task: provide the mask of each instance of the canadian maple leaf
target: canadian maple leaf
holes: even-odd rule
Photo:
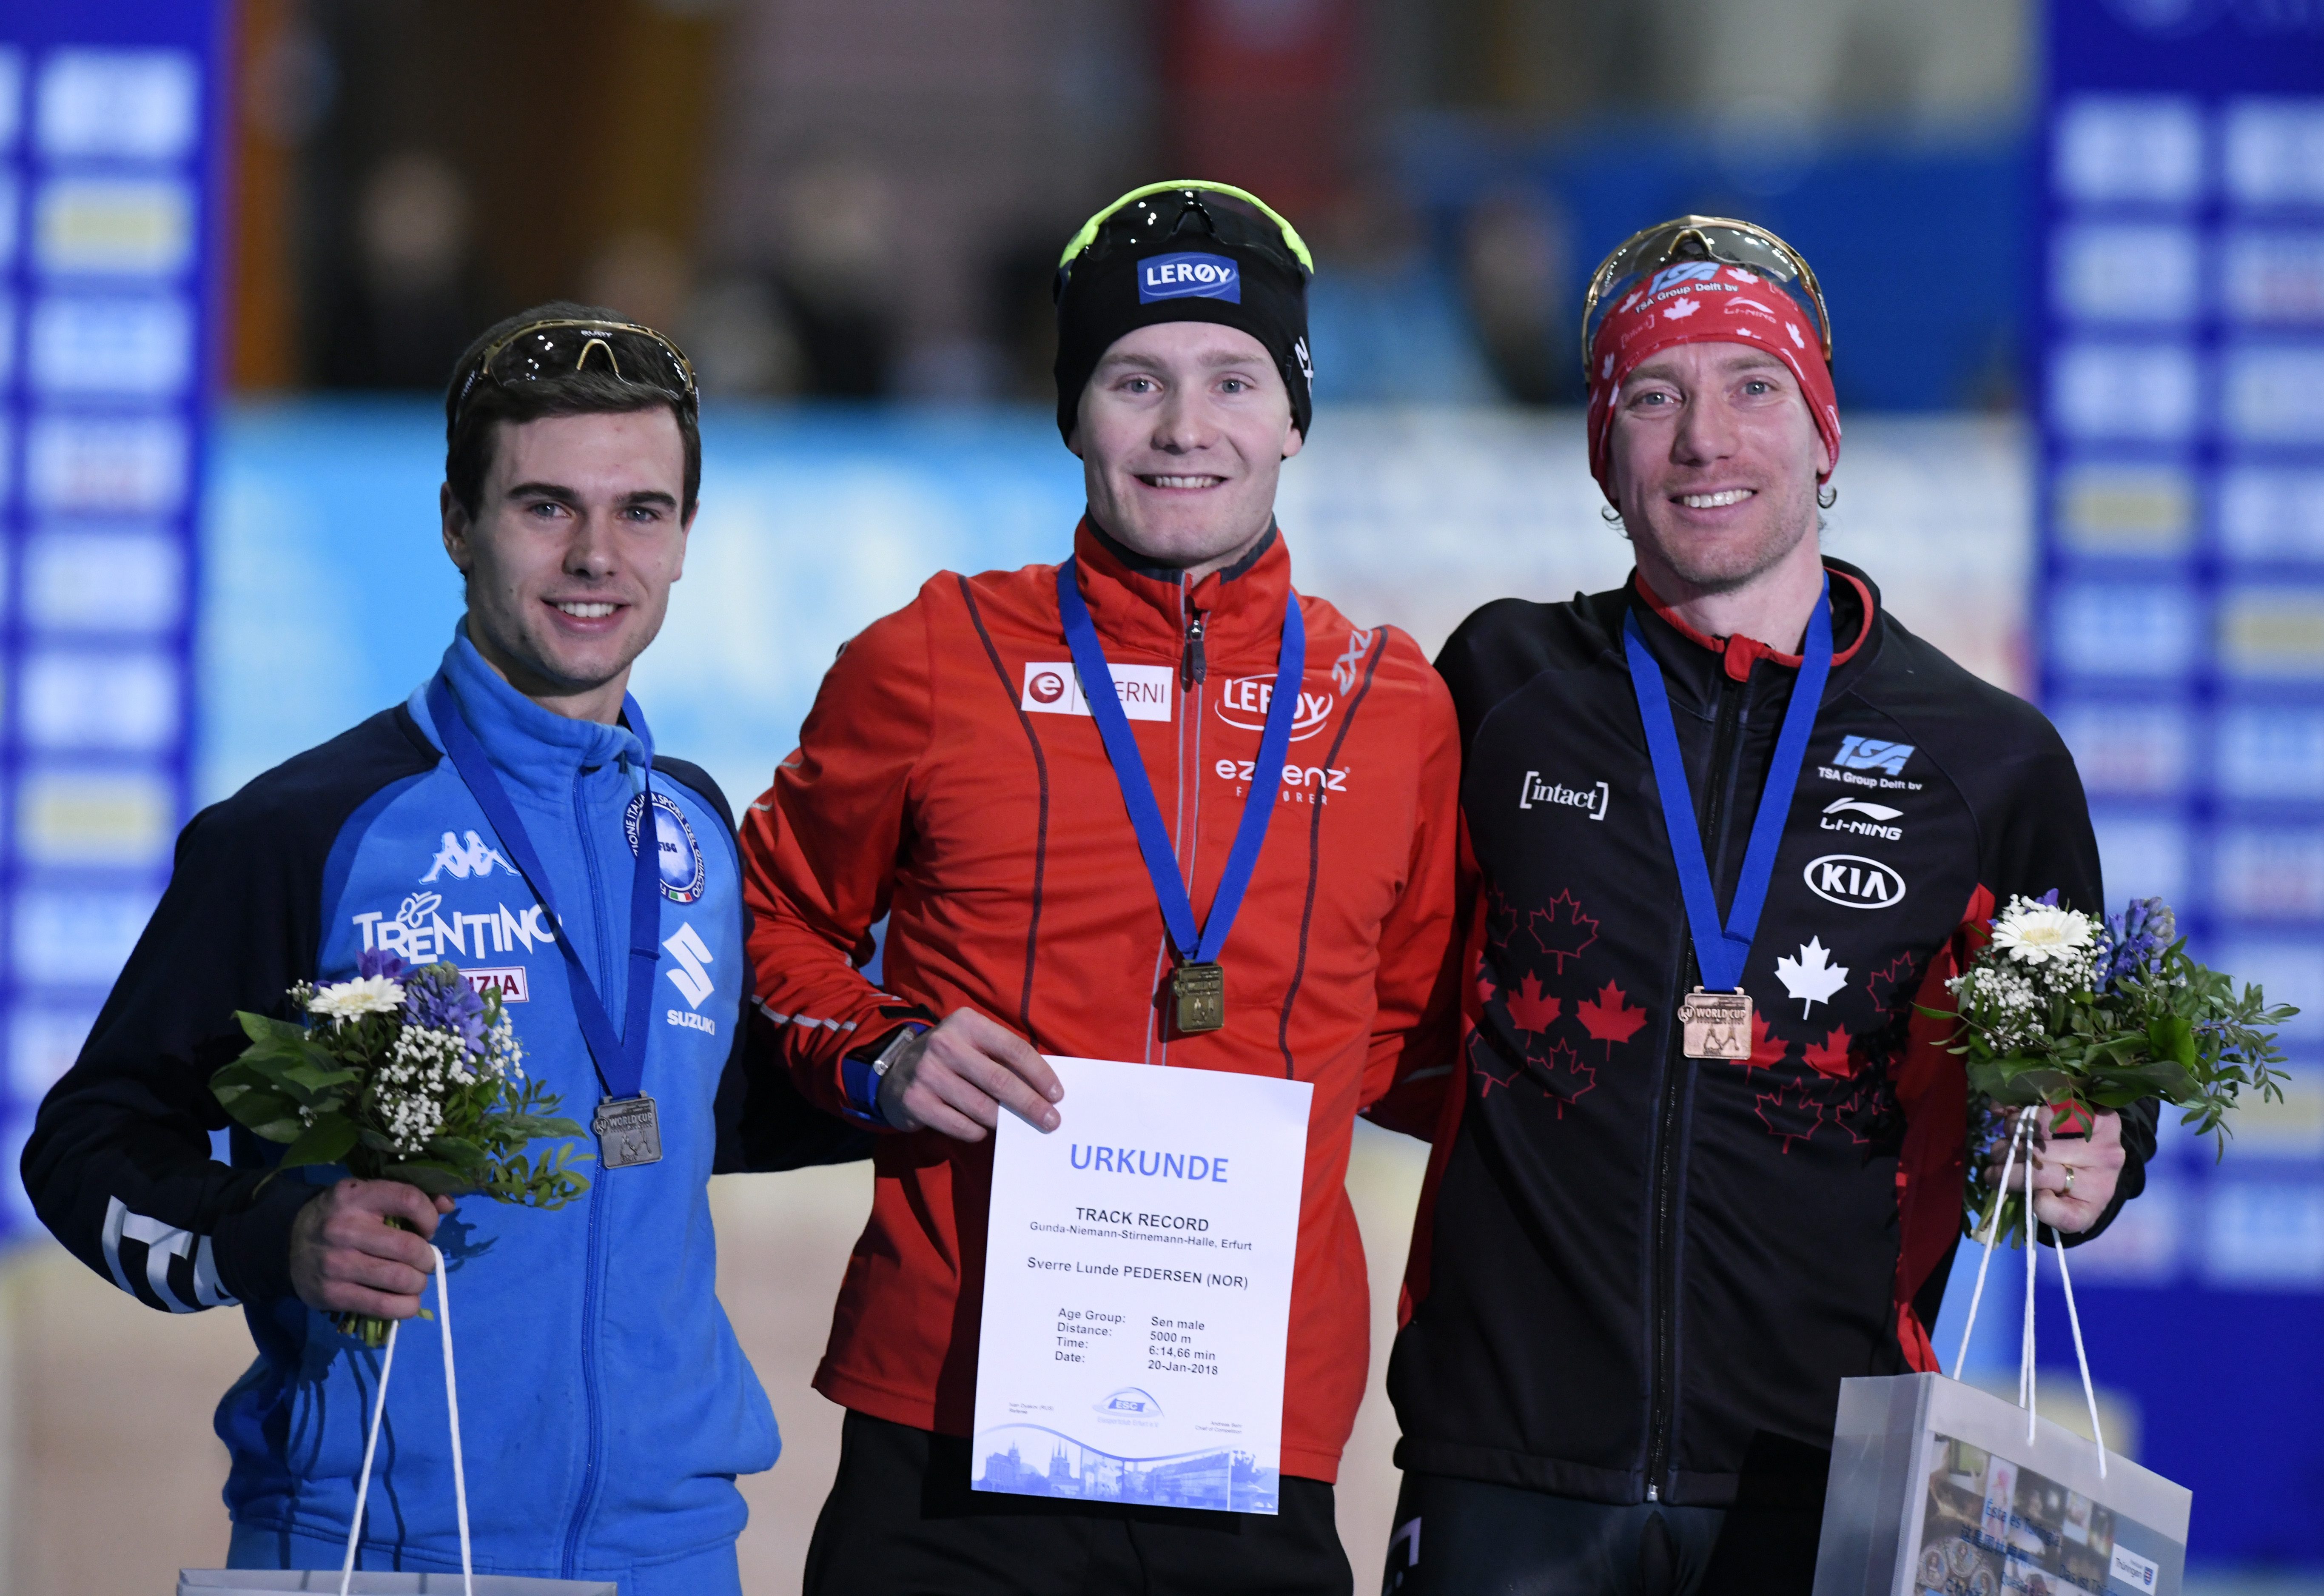
[[[1628,1007],[1625,994],[1610,981],[1600,991],[1595,1001],[1578,1002],[1575,1013],[1591,1038],[1605,1043],[1609,1064],[1612,1045],[1628,1042],[1646,1021],[1648,1012],[1642,1007]]]
[[[1886,966],[1870,973],[1866,983],[1867,992],[1880,1011],[1890,1012],[1900,1007],[1915,985],[1918,960],[1908,951],[1899,955]]]
[[[1523,1066],[1500,1056],[1482,1031],[1473,1031],[1469,1039],[1468,1053],[1471,1075],[1476,1081],[1480,1100],[1489,1099],[1493,1087],[1511,1089]]]
[[[1821,1044],[1809,1044],[1803,1050],[1803,1060],[1821,1075],[1838,1080],[1845,1080],[1853,1073],[1849,1048],[1850,1033],[1842,1026],[1832,1029]]]
[[[1545,1069],[1551,1096],[1559,1102],[1559,1118],[1563,1117],[1563,1107],[1591,1089],[1595,1082],[1595,1068],[1586,1063],[1575,1047],[1560,1038],[1539,1054],[1528,1049],[1529,1056],[1539,1058]]]
[[[1816,936],[1801,946],[1797,959],[1778,957],[1775,972],[1791,999],[1803,1001],[1804,1019],[1816,1002],[1828,1002],[1832,994],[1845,985],[1849,969],[1830,964],[1830,953]]]
[[[1793,1141],[1810,1139],[1823,1121],[1823,1104],[1809,1097],[1803,1086],[1794,1101],[1790,1093],[1783,1089],[1757,1095],[1757,1113],[1769,1132],[1783,1140],[1782,1151],[1787,1155]],[[1803,1129],[1796,1128],[1797,1115],[1784,1112],[1794,1108],[1806,1112],[1807,1119]],[[1783,1120],[1782,1124],[1770,1117],[1769,1110],[1774,1110]]]
[[[1560,1016],[1563,1001],[1554,996],[1545,996],[1541,992],[1538,981],[1532,973],[1522,976],[1517,991],[1507,994],[1505,1003],[1513,1024],[1521,1030],[1537,1034],[1544,1032]]]
[[[1563,975],[1565,959],[1576,956],[1597,940],[1599,920],[1583,915],[1579,902],[1569,890],[1562,890],[1555,898],[1529,914],[1527,930],[1541,951],[1556,961],[1556,973]]]
[[[1784,1061],[1789,1051],[1789,1041],[1775,1033],[1764,1012],[1755,1004],[1751,1015],[1753,1043],[1748,1059],[1734,1059],[1728,1062],[1745,1070],[1747,1076],[1753,1068],[1772,1066]]]

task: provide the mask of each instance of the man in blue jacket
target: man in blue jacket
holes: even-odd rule
[[[259,1352],[216,1416],[228,1453],[233,1566],[337,1569],[351,1524],[379,1356],[331,1328],[338,1313],[406,1319],[419,1312],[435,1241],[457,1274],[469,1516],[479,1571],[615,1581],[625,1596],[739,1591],[734,1544],[747,1515],[733,1476],[770,1467],[779,1446],[773,1413],[716,1300],[708,1175],[860,1156],[857,1135],[806,1106],[751,1046],[744,913],[727,803],[701,770],[659,754],[626,683],[680,576],[701,474],[692,369],[668,338],[602,310],[555,303],[498,324],[469,348],[448,391],[443,543],[466,581],[467,610],[436,676],[402,704],[266,773],[189,824],[171,884],[74,1066],[43,1102],[23,1166],[39,1214],[75,1255],[146,1305],[178,1313],[240,1303]],[[300,1168],[263,1181],[275,1149],[235,1130],[231,1166],[211,1158],[210,1133],[227,1125],[208,1082],[244,1046],[235,1010],[286,1014],[290,985],[348,978],[366,950],[457,964],[474,983],[501,988],[532,1073],[596,1130],[586,1198],[552,1213],[426,1197],[411,1186]],[[437,1339],[405,1337],[366,1516],[362,1566],[456,1571],[460,1560]],[[632,921],[632,882],[655,884],[659,901]]]

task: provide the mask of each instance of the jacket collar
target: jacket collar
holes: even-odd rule
[[[469,637],[464,613],[439,668],[454,699],[496,773],[512,792],[520,789],[544,799],[568,801],[573,783],[583,770],[617,764],[635,775],[650,757],[650,748],[627,724],[609,724],[560,715],[537,705],[512,687],[478,652]],[[441,736],[427,714],[424,691],[414,695],[411,707],[429,736],[441,747]]]
[[[1206,655],[1211,662],[1255,655],[1272,660],[1279,642],[1285,603],[1291,590],[1290,558],[1278,528],[1272,526],[1251,552],[1235,564],[1190,584],[1181,569],[1148,564],[1085,514],[1075,531],[1074,547],[1080,587],[1098,631],[1110,650],[1158,655],[1176,664],[1183,659],[1188,629],[1195,615],[1203,617]]]
[[[1637,594],[1654,614],[1686,641],[1721,655],[1725,674],[1733,680],[1748,682],[1754,664],[1763,658],[1782,668],[1797,670],[1804,661],[1801,654],[1786,653],[1756,639],[1739,633],[1725,638],[1715,638],[1692,626],[1659,598],[1640,571],[1634,568],[1631,580]],[[1833,652],[1832,664],[1836,669],[1852,660],[1870,635],[1878,612],[1877,593],[1866,578],[1841,562],[1824,560],[1825,570],[1841,581],[1832,586],[1835,638],[1855,622],[1851,641]]]

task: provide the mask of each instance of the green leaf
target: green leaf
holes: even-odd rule
[[[294,1046],[305,1040],[307,1035],[303,1026],[246,1011],[237,1010],[235,1017],[246,1036],[255,1044],[274,1043],[286,1046]]]
[[[2186,1018],[2174,1014],[2155,1019],[2147,1027],[2147,1037],[2155,1055],[2161,1058],[2173,1060],[2184,1068],[2191,1069],[2198,1064],[2193,1027]]]
[[[415,1186],[431,1195],[455,1195],[469,1189],[475,1183],[461,1171],[432,1160],[410,1160],[383,1168],[382,1177],[399,1180]]]
[[[296,1139],[280,1160],[281,1167],[286,1167],[339,1163],[358,1142],[358,1128],[351,1120],[337,1115],[318,1121]]]

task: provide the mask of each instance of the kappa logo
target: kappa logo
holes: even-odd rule
[[[1351,631],[1346,649],[1335,662],[1332,671],[1333,678],[1341,693],[1352,692],[1356,685],[1358,671],[1365,656],[1370,650],[1375,635],[1372,631]]]
[[[1840,770],[1879,770],[1889,776],[1900,776],[1907,761],[1915,751],[1915,745],[1850,735],[1843,738],[1832,761],[1833,767]]]
[[[1139,263],[1139,294],[1141,304],[1190,297],[1206,297],[1240,303],[1240,269],[1231,258],[1203,252],[1181,252],[1148,258]]]
[[[1610,792],[1609,784],[1602,780],[1589,788],[1578,789],[1565,788],[1562,784],[1542,780],[1537,770],[1527,770],[1522,780],[1519,806],[1521,810],[1530,810],[1538,804],[1579,809],[1586,812],[1592,821],[1603,822],[1609,806]]]
[[[1907,888],[1902,876],[1893,867],[1864,856],[1831,854],[1810,861],[1803,872],[1804,883],[1820,898],[1845,908],[1869,909],[1891,908],[1904,899]]]
[[[1170,722],[1177,675],[1175,667],[1110,664],[1109,668],[1125,717],[1133,721]],[[1019,707],[1024,711],[1089,715],[1091,711],[1071,661],[1033,661],[1025,666]]]
[[[1891,807],[1844,796],[1826,805],[1820,819],[1820,829],[1877,837],[1891,841],[1901,840],[1902,827],[1886,823],[1898,819],[1903,811]],[[1868,817],[1860,820],[1850,816],[1858,815]]]
[[[471,829],[466,833],[465,844],[449,830],[443,832],[440,847],[427,873],[419,879],[421,884],[434,883],[447,870],[456,880],[487,876],[495,865],[504,872],[514,872],[504,857],[483,842],[477,831]]]
[[[1227,678],[1222,684],[1215,707],[1218,717],[1240,729],[1263,732],[1274,689],[1273,678],[1262,677]],[[1290,737],[1293,742],[1305,740],[1324,728],[1337,700],[1334,694],[1301,692]]]

